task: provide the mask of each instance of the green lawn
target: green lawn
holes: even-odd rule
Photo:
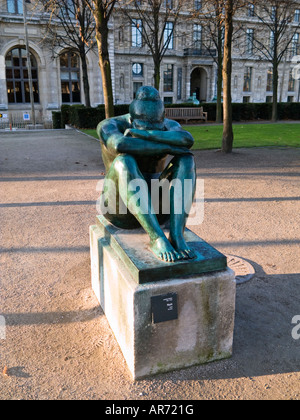
[[[278,124],[240,124],[234,125],[234,148],[263,147],[273,146],[282,147],[300,147],[300,124],[287,124],[282,123]],[[184,128],[192,134],[195,140],[194,149],[217,149],[221,147],[221,143],[223,127],[219,125],[217,126],[212,125],[194,126],[184,126]],[[97,138],[96,130],[81,130],[84,132]]]

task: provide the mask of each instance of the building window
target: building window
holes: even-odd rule
[[[142,35],[143,25],[142,20],[138,19],[134,19],[132,20],[131,29],[131,46],[134,47],[141,48],[143,45]]]
[[[254,17],[255,15],[255,6],[254,4],[250,4],[248,7],[248,17]]]
[[[250,29],[252,28],[248,29],[247,30],[247,48],[247,52],[250,56],[251,55],[253,54],[254,42],[254,29]]]
[[[272,92],[273,90],[273,71],[270,67],[270,69],[268,69],[267,78],[267,89],[266,87],[267,92]]]
[[[251,92],[252,88],[252,75],[253,69],[250,67],[246,67],[244,75],[244,82],[243,91],[246,92]]]
[[[8,103],[30,103],[30,96],[29,77],[27,65],[27,51],[23,48],[15,48],[8,53],[5,58],[6,70],[6,75],[8,99]],[[32,83],[33,88],[34,102],[39,103],[38,78],[38,74],[37,63],[33,55],[31,55]]]
[[[137,98],[136,97],[136,95],[138,91],[143,85],[143,83],[141,82],[133,82],[133,99]]]
[[[7,0],[7,9],[8,13],[17,14],[23,14],[23,0]]]
[[[201,50],[202,44],[202,26],[198,24],[194,24],[193,33],[193,44],[195,49],[197,50]]]
[[[60,56],[60,67],[61,83],[62,99],[62,103],[81,103],[80,82],[80,61],[78,55],[72,52],[66,52]]]
[[[294,56],[298,55],[299,45],[299,40],[300,36],[299,33],[295,33],[292,40],[292,55]]]
[[[134,63],[132,66],[132,71],[133,77],[143,77],[143,64],[141,63]]]
[[[173,30],[174,26],[173,22],[166,22],[165,28],[164,31],[164,44],[167,49],[174,49],[174,37]]]
[[[202,0],[194,0],[194,5],[195,11],[200,11],[202,8]]]
[[[271,19],[274,23],[276,21],[278,17],[279,7],[280,6],[272,6],[271,9]]]
[[[295,100],[294,96],[288,96],[287,98],[287,102],[290,103],[294,102],[294,98]]]
[[[163,75],[164,88],[164,92],[173,92],[173,82],[174,74],[173,76],[174,70],[174,66],[171,64],[169,64],[165,66],[165,69]]]
[[[173,8],[173,0],[164,0],[164,8],[172,10]]]
[[[244,96],[243,99],[243,103],[250,103],[250,96]]]
[[[274,31],[270,31],[270,51],[273,52],[275,44],[275,35]]]
[[[266,103],[272,103],[273,101],[273,96],[267,96],[266,99]]]
[[[295,13],[294,20],[296,23],[300,23],[300,10],[298,9],[294,11],[296,12]]]

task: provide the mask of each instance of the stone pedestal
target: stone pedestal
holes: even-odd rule
[[[235,288],[234,273],[226,265],[226,258],[191,232],[186,230],[186,240],[194,243],[198,257],[192,262],[164,263],[159,261],[148,248],[149,239],[143,230],[127,231],[119,230],[107,222],[103,217],[99,215],[96,225],[90,228],[91,259],[92,269],[92,287],[107,318],[123,353],[133,378],[138,379],[149,375],[230,357],[232,352],[235,306]],[[204,273],[214,268],[214,272]]]

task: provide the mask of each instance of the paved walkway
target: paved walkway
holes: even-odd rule
[[[300,313],[300,260],[299,255],[300,233],[300,149],[244,149],[227,156],[214,151],[196,152],[198,175],[205,180],[205,218],[203,224],[193,228],[200,236],[226,254],[237,255],[249,260],[256,268],[256,276],[249,282],[238,286],[234,354],[231,360],[190,368],[132,383],[120,350],[90,287],[89,239],[88,229],[96,217],[97,183],[104,173],[98,141],[72,130],[59,131],[0,133],[0,266],[0,313],[6,320],[6,340],[0,340],[0,372],[7,365],[9,377],[0,374],[0,399],[208,399],[289,398],[300,399],[300,340],[292,339],[292,318]]]

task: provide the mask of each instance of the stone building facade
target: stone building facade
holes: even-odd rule
[[[205,35],[200,20],[190,20],[188,11],[183,11],[161,66],[161,95],[166,103],[184,103],[193,93],[202,102],[216,100],[217,78],[216,49],[203,47]],[[28,4],[28,28],[29,48],[32,55],[32,68],[35,103],[35,110],[38,122],[43,123],[51,120],[51,111],[60,109],[62,104],[84,103],[82,75],[79,57],[71,51],[62,47],[53,53],[51,45],[45,41],[45,26],[48,18],[45,14],[34,9],[34,14]],[[22,0],[0,0],[0,124],[20,120],[24,121],[24,114],[30,114],[28,79],[28,72],[26,68],[25,37]],[[116,11],[110,23],[110,52],[115,104],[131,103],[140,85],[153,85],[153,61],[136,28]],[[244,31],[234,42],[233,55],[232,98],[234,102],[267,102],[272,100],[271,64],[255,55],[251,49],[251,32],[259,29],[261,23],[246,9],[241,9],[236,17]],[[292,73],[295,63],[292,59],[297,54],[300,37],[300,27],[293,39],[294,51],[286,56],[279,68],[279,93],[281,102],[300,100],[300,85]],[[91,102],[93,107],[103,103],[102,84],[96,48],[87,55]],[[295,20],[294,25],[299,26],[300,6],[295,11]],[[270,33],[261,33],[269,43]]]

